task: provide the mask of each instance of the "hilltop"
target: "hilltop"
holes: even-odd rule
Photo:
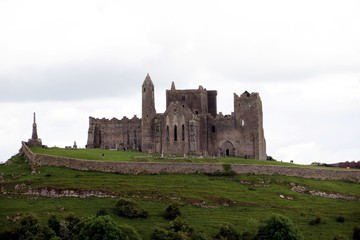
[[[174,201],[179,205],[184,220],[198,232],[202,232],[210,238],[214,237],[223,223],[230,223],[238,232],[251,231],[264,219],[274,213],[278,213],[290,219],[300,230],[306,239],[331,239],[337,236],[341,239],[351,238],[354,226],[360,225],[360,213],[358,209],[360,196],[359,183],[344,181],[317,180],[275,175],[229,174],[151,174],[129,175],[88,171],[81,171],[60,167],[52,167],[42,166],[32,169],[27,161],[20,156],[14,156],[9,164],[0,166],[1,189],[0,202],[0,231],[19,225],[18,218],[30,213],[36,215],[44,225],[51,214],[61,219],[72,213],[84,219],[95,214],[102,208],[107,210],[116,222],[129,224],[145,239],[149,239],[155,227],[161,227],[169,222],[162,217],[165,208]],[[133,200],[149,213],[149,217],[132,219],[118,216],[114,213],[113,209],[119,197],[123,197]],[[158,161],[151,157],[133,152],[125,152],[113,151],[120,158],[116,161]],[[248,159],[189,159],[180,161],[215,161],[222,164],[238,161],[253,161]],[[256,164],[286,164],[273,161],[257,161]],[[94,152],[96,160],[102,160],[102,153]],[[109,157],[111,151],[105,151],[104,161]],[[70,154],[80,155],[74,150],[66,150]],[[34,152],[43,150],[32,148]]]

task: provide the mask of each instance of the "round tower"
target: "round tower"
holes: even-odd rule
[[[154,89],[154,85],[148,73],[142,85],[142,151],[147,152],[152,152],[153,148],[153,130],[152,128],[153,124],[153,120],[156,114],[155,106]]]

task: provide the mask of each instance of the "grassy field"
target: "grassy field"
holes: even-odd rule
[[[120,161],[127,162],[125,161],[148,162],[178,162],[201,163],[210,163],[233,164],[252,164],[269,165],[286,166],[308,168],[325,168],[317,166],[302,165],[291,163],[275,161],[268,161],[252,159],[248,159],[236,157],[193,157],[173,156],[166,156],[166,158],[162,158],[158,155],[148,155],[141,152],[129,151],[125,151],[102,149],[74,149],[54,148],[50,148],[32,147],[31,149],[34,153],[58,156],[62,156],[66,157],[86,160],[109,161]],[[337,169],[335,168],[327,168],[325,169]]]
[[[359,184],[342,181],[324,181],[291,177],[275,176],[244,175],[226,176],[209,176],[200,174],[180,175],[123,175],[95,172],[84,172],[64,168],[42,167],[38,169],[39,173],[32,174],[29,166],[22,158],[16,157],[11,165],[0,165],[0,172],[1,179],[0,184],[2,191],[7,193],[0,196],[0,230],[12,227],[19,223],[6,221],[7,216],[32,213],[45,223],[50,214],[54,214],[61,219],[71,212],[84,218],[93,215],[102,207],[111,211],[116,202],[116,198],[72,198],[68,197],[60,198],[51,198],[22,195],[16,186],[22,185],[34,189],[41,189],[45,188],[83,190],[99,190],[120,195],[134,200],[150,213],[150,217],[146,219],[130,219],[118,217],[111,213],[116,221],[126,223],[134,227],[144,239],[148,239],[155,226],[161,226],[167,223],[162,217],[163,210],[173,201],[180,203],[183,217],[196,231],[203,232],[210,237],[214,236],[222,223],[229,223],[235,226],[238,231],[242,232],[248,229],[254,228],[254,223],[261,221],[272,213],[279,213],[289,218],[300,228],[306,239],[333,239],[335,235],[340,235],[347,239],[351,237],[353,227],[360,224],[360,200],[355,201],[330,199],[298,193],[291,191],[291,184],[301,185],[314,190],[360,197],[360,191]],[[138,155],[127,152],[116,159],[128,159]],[[313,226],[308,223],[318,217],[322,218],[321,223]],[[340,223],[335,220],[339,216],[343,216],[346,222]],[[94,151],[94,155],[99,155],[100,150]],[[105,156],[111,152],[120,153],[116,151],[105,152]],[[280,194],[286,197],[281,199]]]

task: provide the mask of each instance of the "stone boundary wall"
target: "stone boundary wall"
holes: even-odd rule
[[[88,160],[82,160],[70,158],[40,154],[34,154],[26,145],[24,141],[22,144],[22,151],[33,167],[42,166],[46,166],[65,167],[77,170],[88,171],[110,172],[124,174],[180,174],[203,173],[209,173],[224,172],[223,164],[197,163],[183,163],[179,162],[165,163],[143,162],[108,162]],[[281,175],[326,180],[346,180],[356,182],[360,182],[360,171],[356,170],[333,170],[310,168],[289,167],[283,166],[259,165],[231,164],[231,169],[238,174],[274,175]]]

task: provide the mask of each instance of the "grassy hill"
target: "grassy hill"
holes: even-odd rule
[[[125,223],[134,227],[144,239],[148,239],[156,226],[162,226],[168,222],[161,216],[165,209],[172,201],[179,203],[183,218],[198,232],[203,232],[209,237],[213,237],[223,223],[230,223],[240,232],[255,228],[257,224],[272,213],[279,213],[289,218],[301,231],[306,239],[332,239],[336,236],[343,236],[339,239],[351,239],[353,226],[360,225],[360,191],[359,184],[345,181],[324,181],[291,177],[277,176],[243,175],[221,176],[197,174],[181,175],[123,175],[95,172],[84,172],[64,168],[48,167],[39,167],[35,175],[23,158],[15,156],[10,165],[0,165],[0,231],[11,228],[17,225],[19,221],[13,222],[6,219],[31,213],[37,216],[44,224],[50,215],[56,215],[60,220],[72,213],[84,218],[94,215],[101,208],[106,208],[117,222]],[[125,161],[131,159],[135,161],[166,161],[143,155],[139,158],[135,158],[139,153],[111,151],[106,151],[97,149],[89,150],[59,149],[59,155],[84,159],[101,160],[104,152],[104,160]],[[149,212],[149,217],[145,219],[130,219],[118,216],[112,211],[118,197],[126,197],[139,203],[141,207]],[[235,163],[251,163],[255,160],[233,158],[219,159],[194,159],[190,158],[182,161],[206,161]],[[335,193],[356,198],[354,200],[334,199],[310,195],[310,191],[321,193]],[[34,148],[34,153],[55,154],[55,149],[48,149]],[[306,193],[299,193],[291,190],[295,185],[307,188]],[[70,190],[80,197],[60,197],[55,194],[60,195]],[[51,192],[55,193],[52,198],[33,194]],[[257,164],[285,164],[271,161],[256,161]],[[84,197],[94,192],[98,195],[107,194],[108,197]],[[320,220],[318,224],[308,224],[316,219]],[[342,216],[346,221],[340,223],[337,219]]]
[[[270,161],[259,160],[253,159],[248,159],[236,157],[187,157],[172,155],[174,156],[166,156],[166,158],[161,158],[160,155],[149,155],[141,152],[127,151],[120,151],[104,149],[75,149],[53,148],[32,147],[30,148],[33,153],[57,156],[60,156],[72,158],[85,160],[108,161],[116,161],[125,162],[129,161],[142,162],[178,162],[201,163],[211,163],[234,164],[254,164],[267,165],[286,166],[308,168],[324,168],[326,167],[316,166],[302,165],[291,163],[286,162]],[[335,168],[325,168],[328,169],[337,169]]]

